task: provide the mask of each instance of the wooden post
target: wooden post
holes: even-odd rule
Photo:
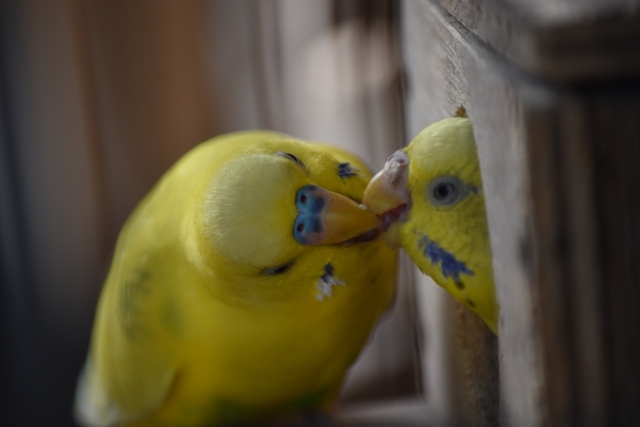
[[[494,259],[495,280],[501,308],[499,347],[462,308],[442,310],[435,327],[449,331],[448,348],[427,349],[426,358],[440,352],[450,355],[447,388],[436,382],[442,373],[426,371],[427,400],[447,402],[447,420],[469,425],[495,425],[498,421],[485,415],[500,412],[500,425],[562,426],[633,425],[640,423],[640,371],[635,366],[640,357],[640,321],[636,308],[640,301],[640,192],[634,188],[640,177],[640,94],[638,84],[619,78],[639,75],[639,16],[628,4],[600,1],[574,5],[560,0],[526,5],[504,0],[425,0],[404,2],[404,40],[409,92],[408,119],[410,136],[436,121],[453,115],[458,106],[464,106],[474,127],[483,176]],[[498,346],[499,364],[493,364]]]

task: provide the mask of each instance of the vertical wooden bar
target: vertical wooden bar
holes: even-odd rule
[[[639,182],[638,86],[635,80],[612,80],[621,76],[637,75],[639,53],[636,45],[638,14],[615,3],[597,1],[558,9],[546,7],[561,1],[527,6],[508,0],[444,0],[406,3],[406,51],[412,97],[408,113],[415,130],[451,114],[456,105],[464,105],[473,124],[483,176],[494,259],[496,288],[501,307],[499,348],[500,358],[500,421],[503,425],[560,426],[635,425],[640,418],[637,405],[640,387],[634,361],[638,359],[639,340],[637,307],[640,302],[637,238],[640,229],[639,192],[627,187]],[[447,353],[466,359],[467,351],[482,358],[492,351],[469,338],[460,345],[450,340]],[[469,385],[461,395],[455,388],[443,388],[454,403],[462,395],[462,400],[445,410],[450,420],[458,420],[460,405],[474,408]],[[452,381],[466,378],[477,387],[480,367],[476,365],[456,378],[461,362],[454,357],[450,365]],[[460,323],[463,336],[478,338],[478,331],[444,315],[436,326],[451,333],[450,324]],[[617,29],[605,18],[615,12],[619,18]],[[561,50],[565,57],[558,63],[553,62]],[[470,419],[478,423],[477,412]]]
[[[593,106],[589,130],[593,137],[596,212],[598,216],[599,245],[598,256],[602,274],[598,283],[604,304],[601,337],[604,343],[606,361],[603,365],[607,395],[603,399],[606,406],[606,423],[624,426],[637,425],[640,421],[640,372],[637,368],[637,362],[640,358],[640,316],[637,308],[640,303],[640,250],[637,244],[640,233],[640,193],[636,189],[640,176],[640,124],[637,118],[640,111],[640,91],[637,86],[628,85],[624,88],[617,88],[595,92],[589,98]],[[584,334],[599,332],[588,330]]]

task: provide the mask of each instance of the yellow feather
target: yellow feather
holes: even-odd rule
[[[467,118],[453,118],[443,120],[426,128],[405,148],[409,158],[409,188],[412,198],[412,206],[405,223],[397,225],[401,228],[402,246],[425,274],[429,275],[455,298],[481,317],[493,332],[497,334],[498,308],[494,289],[491,251],[481,176],[471,124]],[[459,178],[464,184],[476,190],[452,206],[436,206],[426,198],[427,185],[437,177],[450,176]],[[464,264],[472,273],[460,272],[458,282],[450,275],[445,275],[441,264],[435,263],[426,253],[424,236]]]
[[[359,201],[371,175],[357,158],[339,149],[304,143],[289,136],[272,132],[242,132],[217,137],[194,148],[171,168],[137,207],[121,231],[97,311],[89,357],[77,390],[76,417],[83,425],[96,426],[117,424],[179,426],[223,425],[281,416],[303,410],[326,410],[336,398],[347,368],[354,362],[379,317],[388,309],[395,292],[396,254],[379,241],[351,245],[301,246],[292,236],[297,188],[311,183]],[[361,168],[358,176],[340,178],[336,166],[347,159]],[[331,264],[332,296],[319,295],[319,282]],[[289,270],[279,275],[264,275],[262,270],[291,261]],[[276,153],[290,152],[304,164],[304,168]]]

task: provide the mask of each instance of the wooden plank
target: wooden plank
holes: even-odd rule
[[[434,382],[442,375],[432,368],[426,374],[426,399],[440,401],[449,407],[436,409],[435,413],[445,413],[450,420],[459,424],[496,425],[496,419],[482,415],[501,412],[504,419],[514,424],[537,425],[539,421],[538,394],[539,373],[530,289],[532,285],[528,267],[521,260],[522,247],[530,240],[527,191],[526,135],[523,129],[523,97],[530,96],[536,102],[545,102],[545,96],[524,85],[455,21],[434,2],[405,2],[405,55],[408,69],[409,105],[409,134],[413,135],[429,124],[452,115],[460,105],[465,107],[473,124],[482,168],[494,256],[495,279],[499,300],[509,302],[503,304],[500,326],[500,353],[501,371],[498,376],[496,367],[497,347],[494,341],[481,338],[487,334],[482,323],[471,324],[453,310],[443,310],[436,325],[427,325],[427,329],[448,330],[452,337],[468,337],[463,340],[456,338],[450,340],[447,348],[429,349],[429,336],[425,337],[428,357],[439,352],[449,355],[451,361],[448,373],[449,387],[441,387],[441,382]],[[479,366],[465,365],[465,360],[480,360],[479,365],[487,368],[483,373]],[[488,398],[474,401],[473,397],[484,393]],[[432,367],[427,359],[423,365]]]
[[[447,425],[437,421],[437,417],[430,413],[428,407],[422,399],[407,399],[405,400],[390,400],[382,402],[371,403],[352,407],[344,410],[337,414],[334,420],[334,427],[387,427],[391,426],[398,427],[442,427]]]
[[[640,10],[638,1],[604,0],[594,0],[578,2],[563,0],[534,1],[516,0],[439,0],[446,10],[493,49],[518,66],[535,75],[562,82],[590,81],[608,78],[630,76],[640,71]]]
[[[640,369],[636,366],[640,356],[640,316],[637,308],[640,303],[640,249],[637,243],[640,236],[640,194],[637,190],[637,184],[640,180],[640,125],[638,119],[640,112],[640,89],[637,85],[599,90],[589,96],[589,130],[595,180],[592,189],[595,196],[598,226],[598,256],[603,273],[599,282],[604,322],[601,338],[605,344],[607,396],[607,423],[628,426],[640,424]]]
[[[639,424],[640,375],[635,366],[640,355],[639,282],[640,193],[632,189],[640,179],[640,126],[637,118],[640,111],[640,88],[635,84],[576,86],[550,86],[537,81],[489,49],[435,2],[424,1],[405,4],[406,52],[410,92],[409,113],[411,133],[454,112],[458,105],[465,106],[474,128],[483,176],[494,259],[495,282],[501,307],[499,350],[500,358],[500,412],[502,425],[560,426],[635,425]],[[453,421],[466,411],[474,422],[480,418],[471,401],[472,391],[485,385],[469,384],[442,390],[450,396],[439,400],[452,403],[446,412]],[[452,339],[446,354],[472,354],[490,361],[491,347],[477,342],[457,343]],[[442,314],[438,327],[474,335],[479,333],[454,314]],[[463,372],[462,379],[480,378],[478,365],[465,374],[459,358],[452,357],[449,378],[460,381],[454,372]],[[426,389],[438,392],[432,383],[428,371]]]
[[[635,310],[640,300],[638,289],[639,269],[636,260],[640,259],[637,247],[632,243],[640,231],[638,207],[640,200],[636,191],[627,191],[626,184],[638,181],[639,137],[637,119],[639,90],[636,85],[623,86],[598,86],[563,96],[546,116],[550,126],[549,136],[529,145],[531,171],[550,165],[545,174],[536,174],[532,187],[537,238],[539,302],[543,308],[539,317],[545,370],[545,403],[548,413],[547,424],[560,426],[637,425],[640,415],[636,403],[640,399],[639,374],[635,367],[640,347],[639,320]]]

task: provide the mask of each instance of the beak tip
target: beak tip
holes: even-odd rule
[[[403,195],[403,189],[398,189],[389,184],[383,175],[377,176],[369,184],[364,193],[362,204],[374,215],[379,216],[404,204],[407,204],[407,200]]]

